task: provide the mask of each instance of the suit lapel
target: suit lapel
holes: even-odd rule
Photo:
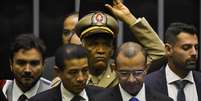
[[[94,98],[92,98],[93,93],[94,93],[96,92],[92,92],[89,87],[90,86],[86,86],[85,88],[89,101],[92,101],[90,100]]]
[[[122,96],[120,92],[119,85],[115,86],[112,90],[111,97],[110,101],[123,101],[122,98]],[[109,101],[109,100],[108,99],[108,101]]]
[[[52,101],[62,101],[61,91],[60,88],[60,84],[54,88],[53,87],[49,96],[51,100],[51,96],[52,97]],[[47,99],[48,99],[48,98],[47,97]]]
[[[196,71],[193,71],[193,75],[196,87],[197,90],[198,100],[201,101],[201,78],[200,80],[201,74]]]
[[[153,93],[155,92],[151,91],[151,89],[147,86],[145,86],[145,95],[146,101],[155,101],[156,99],[156,97]]]
[[[166,76],[165,70],[165,66],[163,66],[159,71],[157,76],[156,77],[157,81],[156,79],[156,84],[155,84],[157,87],[158,91],[166,95],[168,95],[167,85]]]

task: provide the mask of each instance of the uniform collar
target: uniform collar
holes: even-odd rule
[[[100,75],[102,76],[97,77],[93,75],[90,74],[90,79],[89,84],[97,86],[106,88],[107,87],[112,83],[115,78],[116,80],[116,72],[115,71],[111,69],[110,65],[109,64],[106,70],[103,74]]]

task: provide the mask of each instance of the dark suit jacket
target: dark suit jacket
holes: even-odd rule
[[[61,91],[60,88],[60,83],[59,85],[51,89],[44,92],[38,94],[30,99],[29,101],[62,101]],[[85,89],[88,97],[89,99],[89,101],[93,101],[91,100],[92,96],[93,96],[102,91],[103,91],[104,88],[101,88],[93,86],[87,86]]]
[[[7,101],[7,100],[1,89],[0,90],[0,101]]]
[[[51,81],[52,81],[55,76],[55,73],[53,67],[54,69],[55,61],[55,57],[53,56],[51,57],[49,57],[45,59],[45,64],[43,73],[42,77],[43,77]]]
[[[110,88],[101,93],[100,93],[95,96],[93,96],[93,100],[96,101],[123,101],[122,98],[119,87],[118,85],[112,88]],[[154,91],[155,90],[152,90],[148,87],[145,86],[146,101],[173,101],[172,99],[167,96],[166,96]]]
[[[166,78],[165,67],[166,63],[161,69],[150,74],[145,77],[145,85],[151,86],[151,87],[157,91],[166,95],[168,95],[167,84]],[[193,71],[193,75],[197,91],[198,99],[200,101],[201,101],[201,73],[196,71]]]

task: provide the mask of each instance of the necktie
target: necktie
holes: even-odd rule
[[[137,98],[133,97],[128,101],[139,101]]]
[[[187,101],[185,99],[184,88],[188,82],[187,80],[178,80],[174,82],[176,83],[175,84],[178,90],[177,99],[177,101]]]
[[[84,100],[84,98],[78,95],[76,95],[70,100],[73,101],[79,101]]]
[[[23,94],[19,97],[18,101],[28,101],[28,98]]]

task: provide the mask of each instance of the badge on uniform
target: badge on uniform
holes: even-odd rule
[[[98,13],[94,13],[94,15],[92,17],[92,24],[95,25],[105,25],[106,23],[107,18],[105,14],[101,12],[96,12]]]

